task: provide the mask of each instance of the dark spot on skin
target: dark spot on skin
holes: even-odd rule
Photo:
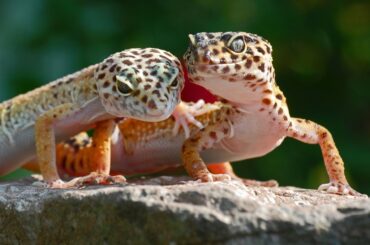
[[[244,79],[247,80],[252,80],[256,78],[256,76],[251,74],[246,74],[248,75],[244,76]]]
[[[281,108],[279,108],[278,113],[280,116],[283,112],[283,109]]]
[[[114,70],[117,65],[115,64],[111,66],[109,70],[110,72],[114,72]]]
[[[265,70],[265,66],[263,62],[259,67],[258,65],[258,69],[262,71],[263,73]]]
[[[107,65],[105,63],[103,66],[102,64],[101,70],[103,70],[107,68]]]
[[[155,90],[151,93],[154,95],[154,94],[158,97],[160,97],[160,93],[159,90]]]
[[[149,50],[151,51],[149,52],[155,53],[159,53],[159,50],[153,48]]]
[[[257,51],[261,53],[261,54],[265,54],[265,52],[261,47],[257,47]]]
[[[267,45],[265,45],[267,53],[269,53],[270,55],[271,51],[271,50],[269,46]]]
[[[112,63],[114,61],[112,60],[114,59],[110,58],[105,61],[108,63]]]
[[[284,122],[285,121],[287,121],[287,116],[285,114],[283,117]]]
[[[212,71],[213,69],[216,73],[219,67],[218,65],[214,65],[213,67],[212,65]]]
[[[147,83],[144,87],[145,90],[149,90],[151,87],[152,86],[148,84]]]
[[[163,74],[169,79],[173,76],[168,72],[164,72]]]
[[[150,72],[151,77],[152,76],[156,76],[158,73],[158,71],[156,70],[154,70]]]
[[[140,90],[135,90],[132,94],[132,96],[136,97],[137,96],[140,94]]]
[[[235,54],[231,54],[231,58],[233,61],[238,59],[238,55]]]
[[[231,69],[227,66],[225,66],[222,70],[223,73],[228,73],[230,70]]]
[[[143,72],[144,76],[148,76],[149,75],[147,71],[145,71]]]
[[[161,82],[157,82],[156,84],[156,88],[160,89],[161,87]]]
[[[221,40],[225,41],[226,42],[233,36],[230,34],[224,34],[221,36]]]
[[[142,102],[145,103],[147,102],[148,98],[145,94],[141,99]]]
[[[213,39],[214,37],[215,36],[211,33],[206,33],[206,35],[209,39]]]
[[[273,106],[274,110],[277,106],[277,103],[275,102]]]
[[[327,133],[325,132],[324,131],[321,135],[322,138],[326,138],[327,137]]]
[[[213,48],[215,49],[213,49],[213,54],[216,55],[220,54],[219,53],[218,49]]]
[[[264,98],[262,101],[264,104],[269,105],[271,104],[271,100],[268,98]]]
[[[220,60],[220,64],[226,64],[226,59],[225,58],[221,58]]]
[[[122,63],[129,66],[133,64],[130,60],[123,60]]]
[[[155,104],[154,100],[151,99],[148,104],[148,107],[151,109],[157,109],[156,102]]]
[[[234,69],[235,67],[236,72],[237,71],[241,69],[241,65],[239,64],[235,64]]]
[[[153,54],[145,54],[143,55],[142,56],[142,57],[147,58],[149,58],[153,56]]]
[[[253,56],[253,61],[255,62],[259,62],[260,60],[260,56]]]
[[[172,57],[172,54],[166,51],[164,51],[164,54],[168,56],[168,57]]]
[[[282,94],[277,94],[276,97],[277,99],[282,100],[283,98]]]
[[[103,84],[103,88],[105,88],[109,87],[110,84],[109,81],[105,81]]]
[[[103,95],[105,99],[107,99],[111,96],[107,93],[104,93]]]
[[[209,133],[209,135],[213,140],[217,140],[217,136],[216,132],[212,131]]]
[[[263,91],[263,93],[267,93],[268,94],[272,93],[272,91],[268,89],[267,89]]]
[[[250,68],[252,64],[252,60],[248,59],[247,60],[245,64],[245,67],[248,68]]]

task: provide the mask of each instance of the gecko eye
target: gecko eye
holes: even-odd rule
[[[171,89],[176,89],[178,87],[179,83],[177,78],[173,80],[170,85]]]
[[[118,81],[117,81],[116,85],[117,89],[121,94],[125,96],[129,95],[133,92],[133,88],[128,84],[126,82]]]
[[[177,88],[179,85],[178,77],[179,73],[179,69],[176,67],[170,66],[172,67],[167,68],[167,71],[163,72],[164,75],[167,80],[172,82],[169,85],[170,88],[173,89],[177,89]]]
[[[237,37],[230,42],[228,46],[231,50],[237,53],[241,53],[245,49],[245,45],[243,37],[239,36],[240,37]]]

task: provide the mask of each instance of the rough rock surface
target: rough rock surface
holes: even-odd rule
[[[180,244],[315,244],[336,244],[351,243],[370,244],[370,199],[340,196],[327,194],[313,190],[300,189],[291,187],[269,188],[248,188],[237,182],[199,183],[178,177],[159,177],[153,179],[136,181],[130,184],[119,186],[91,186],[83,189],[53,190],[44,188],[34,179],[27,179],[17,182],[0,183],[0,244]]]

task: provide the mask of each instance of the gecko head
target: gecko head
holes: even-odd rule
[[[129,49],[112,55],[103,61],[96,70],[94,75],[97,82],[97,89],[103,105],[108,113],[118,117],[129,117],[145,121],[160,121],[169,117],[172,113],[176,106],[180,101],[180,94],[184,84],[184,77],[180,62],[177,58],[168,52],[159,49],[149,48],[144,49]]]
[[[184,56],[186,67],[191,81],[209,89],[212,93],[223,96],[226,90],[235,91],[242,88],[253,86],[253,87],[274,81],[274,72],[272,64],[272,47],[268,41],[257,35],[244,32],[221,32],[209,33],[203,32],[189,35],[190,43],[188,48]],[[222,88],[222,91],[217,90]]]

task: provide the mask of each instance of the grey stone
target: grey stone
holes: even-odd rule
[[[370,200],[366,198],[341,196],[328,194],[314,190],[301,189],[293,187],[265,188],[261,187],[246,187],[237,181],[208,183],[199,183],[183,177],[164,177],[149,179],[139,179],[125,185],[103,186],[91,186],[81,189],[58,190],[44,188],[36,178],[29,178],[21,181],[0,183],[0,244],[370,244]]]

